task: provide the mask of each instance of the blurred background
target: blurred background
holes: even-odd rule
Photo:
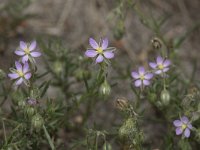
[[[148,60],[153,60],[158,52],[153,51],[151,45],[154,38],[161,35],[167,39],[168,43],[176,41],[181,42],[181,45],[177,47],[177,52],[181,61],[179,67],[185,74],[189,76],[195,63],[197,72],[195,77],[197,78],[200,71],[200,62],[199,64],[200,54],[199,44],[200,40],[200,0],[194,0],[190,1],[186,0],[170,0],[166,1],[160,0],[150,0],[146,1],[134,0],[0,0],[0,68],[7,71],[16,58],[14,52],[21,39],[28,42],[35,39],[38,41],[46,41],[50,38],[60,39],[66,48],[73,50],[76,55],[83,55],[88,46],[88,41],[89,37],[93,37],[97,40],[102,37],[109,37],[110,46],[117,47],[115,60],[120,68],[128,68],[132,70],[140,65],[147,66]],[[98,104],[96,107],[98,113],[92,115],[90,119],[100,118],[96,122],[104,123],[105,128],[109,126],[110,120],[121,121],[115,115],[115,109],[112,102],[119,97],[125,97],[128,99],[133,99],[134,95],[130,90],[130,79],[126,79],[118,82],[118,86],[114,87],[111,95],[106,105]],[[145,126],[144,132],[149,134],[149,139],[151,144],[158,146],[160,134],[155,132],[148,132],[156,128],[161,131],[165,129],[158,124],[157,125]],[[159,27],[159,31],[151,29],[151,25],[146,25],[146,21],[150,18],[153,20],[163,20],[163,24]],[[148,111],[146,115],[152,115],[151,109],[148,104],[144,104],[144,108]],[[55,97],[56,89],[50,88],[48,92],[50,96]],[[41,63],[39,70],[44,70],[42,58],[37,60]],[[115,73],[111,68],[110,74]],[[66,140],[66,136],[72,136],[70,135],[63,135]],[[152,136],[158,138],[151,139]],[[109,111],[112,113],[107,113]]]

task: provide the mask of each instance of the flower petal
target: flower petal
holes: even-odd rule
[[[39,52],[32,52],[29,54],[33,57],[37,57],[41,56],[41,53]]]
[[[181,127],[177,127],[179,128],[176,128],[176,135],[180,135],[183,131]]]
[[[157,64],[163,64],[163,58],[160,56],[159,55],[156,59]]]
[[[167,72],[169,69],[170,68],[165,68],[164,67],[163,72]]]
[[[19,75],[16,73],[11,73],[7,75],[12,79],[15,79],[19,78]]]
[[[106,38],[104,39],[103,39],[101,47],[104,51],[108,46],[108,39]]]
[[[138,71],[140,75],[144,75],[145,74],[145,70],[144,67],[139,67]]]
[[[102,62],[104,58],[102,57],[104,56],[100,55],[96,58],[96,63],[98,63]]]
[[[23,41],[20,41],[20,48],[23,50],[27,48],[27,44]]]
[[[146,86],[150,84],[150,81],[148,80],[143,80],[143,84],[146,85]]]
[[[149,65],[152,69],[156,69],[157,65],[156,63],[152,62],[150,62]]]
[[[96,41],[92,38],[90,38],[89,41],[90,46],[95,49],[99,48],[99,46]]]
[[[162,72],[162,70],[159,70],[155,71],[155,74],[161,74]]]
[[[171,61],[167,59],[163,62],[163,66],[165,67],[168,67],[171,63]]]
[[[179,120],[175,120],[173,123],[175,127],[181,127],[182,126],[182,122]]]
[[[136,80],[134,84],[135,84],[136,87],[140,87],[142,85],[142,81],[140,80]]]
[[[23,72],[24,74],[28,72],[29,70],[29,65],[26,61],[23,68]]]
[[[16,81],[16,85],[20,85],[23,81],[23,78],[20,78],[20,79]]]
[[[106,58],[109,59],[113,58],[114,57],[114,53],[110,51],[106,51],[103,53]]]
[[[86,56],[89,57],[95,57],[98,53],[94,50],[87,50],[85,53]]]
[[[189,128],[186,128],[184,132],[184,136],[188,138],[190,136],[190,132]]]
[[[16,49],[15,54],[21,56],[25,55],[25,52],[23,51],[17,50]]]
[[[188,122],[187,126],[190,130],[191,129],[193,128],[190,122],[189,124]]]
[[[31,78],[31,73],[28,73],[24,75],[25,79],[28,80]]]
[[[28,55],[26,55],[22,57],[22,62],[24,63],[28,61]]]
[[[131,75],[133,78],[138,79],[140,77],[138,73],[136,72],[132,72]]]
[[[22,65],[17,61],[15,61],[15,65],[17,70],[20,71],[22,71]]]
[[[153,75],[152,73],[149,73],[145,74],[144,78],[149,80],[150,79],[154,76]]]
[[[37,45],[36,41],[35,41],[31,42],[31,43],[29,47],[30,52],[31,51],[35,49]]]
[[[189,119],[185,116],[184,116],[180,118],[183,123],[187,124],[189,121]]]

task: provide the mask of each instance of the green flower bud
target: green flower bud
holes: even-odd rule
[[[136,133],[137,135],[136,121],[132,118],[128,118],[123,124],[120,128],[119,131],[119,136],[122,138],[127,138],[135,135]]]
[[[36,129],[41,129],[44,123],[44,121],[41,115],[37,114],[33,116],[31,122],[32,127]]]
[[[0,68],[0,80],[2,80],[6,77],[6,73],[2,70]]]
[[[114,34],[114,38],[118,40],[122,39],[125,33],[125,29],[124,22],[123,20],[119,20],[116,24],[116,25],[113,32]]]
[[[18,104],[19,108],[24,109],[26,105],[26,102],[24,100],[20,100],[19,102],[18,100]]]
[[[91,73],[88,71],[83,69],[79,69],[75,72],[75,76],[78,81],[80,81],[84,79],[85,77],[85,79],[89,79],[91,77]]]
[[[103,95],[108,96],[111,92],[111,88],[107,81],[106,82],[106,79],[100,87],[100,93]]]
[[[105,142],[103,146],[103,150],[112,150],[112,148],[111,144],[110,144],[106,142]]]
[[[165,88],[161,93],[160,97],[161,99],[162,104],[166,106],[169,104],[170,100],[170,94]]]
[[[63,65],[62,62],[58,61],[55,61],[53,65],[53,70],[54,68],[55,73],[60,74],[61,73],[63,69]]]
[[[34,108],[29,106],[27,106],[25,110],[25,114],[29,117],[32,117],[35,113],[36,112]]]

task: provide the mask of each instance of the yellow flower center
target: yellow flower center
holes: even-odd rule
[[[161,70],[165,69],[163,68],[165,67],[161,64],[157,66],[159,67],[158,68]]]
[[[17,71],[17,74],[21,77],[25,76],[23,75],[25,74],[21,71]]]
[[[140,75],[140,79],[143,80],[145,79],[145,76],[144,75]]]
[[[24,49],[25,54],[30,54],[30,52],[29,48],[25,48],[27,49]]]
[[[104,53],[103,52],[103,49],[100,47],[99,47],[95,50],[100,54]]]
[[[182,128],[183,131],[187,126],[186,124],[182,124],[181,128]]]

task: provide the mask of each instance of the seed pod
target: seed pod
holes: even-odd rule
[[[115,104],[118,109],[122,110],[126,110],[129,106],[128,100],[124,98],[119,98],[117,99]]]
[[[170,94],[165,88],[161,93],[160,97],[161,99],[162,104],[166,106],[169,104],[170,100]]]
[[[152,46],[156,49],[160,49],[162,47],[162,43],[160,39],[156,37],[154,38],[153,38],[151,42],[152,42]]]
[[[44,121],[41,115],[37,114],[33,116],[31,122],[32,127],[36,129],[41,129],[44,123]]]
[[[108,96],[110,94],[111,90],[111,88],[107,81],[106,79],[100,87],[100,93],[103,95]]]

